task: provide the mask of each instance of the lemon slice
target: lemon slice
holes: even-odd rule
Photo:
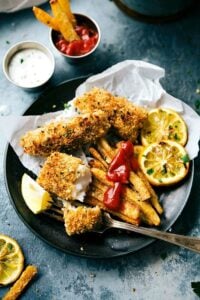
[[[11,283],[15,281],[20,275],[23,269],[24,265],[24,257],[20,247],[17,242],[13,239],[5,235],[1,234],[0,235],[0,285],[6,285]]]
[[[171,140],[176,142],[184,146],[187,141],[187,127],[184,121],[178,113],[170,109],[162,108],[157,108],[149,112],[148,117],[143,127],[141,134],[141,140],[143,145],[146,146],[150,144],[155,142],[159,142],[163,140]]]
[[[22,177],[21,189],[22,195],[26,204],[33,213],[36,214],[40,213],[50,208],[53,202],[51,197],[49,193],[42,188],[39,184],[28,175],[24,174]]]
[[[144,150],[140,153],[139,160],[139,164],[143,172],[151,184],[157,186],[166,186],[177,183],[181,180],[187,175],[189,168],[189,158],[183,146],[173,141],[165,141],[158,143],[154,143],[144,148]]]

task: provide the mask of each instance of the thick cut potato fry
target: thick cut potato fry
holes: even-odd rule
[[[158,226],[160,223],[160,218],[157,213],[148,201],[141,201],[136,198],[135,195],[131,189],[127,188],[125,189],[124,190],[124,197],[126,197],[128,199],[132,199],[139,207],[142,213],[145,217],[146,223],[150,225],[153,225]]]
[[[102,201],[95,198],[91,196],[88,196],[85,200],[88,205],[94,206],[98,205],[101,209],[106,211],[117,217],[126,222],[130,223],[134,225],[139,225],[140,221],[139,214],[139,210],[136,210],[138,209],[134,207],[134,211],[130,206],[126,208],[127,211],[131,210],[130,211],[131,215],[127,216],[125,213],[125,211],[124,209],[124,214],[120,211],[112,211],[108,209],[104,205]],[[127,204],[130,205],[130,203]],[[135,217],[138,216],[137,218]]]
[[[131,171],[130,174],[129,180],[132,185],[133,185],[135,189],[139,194],[141,198],[142,201],[144,201],[150,198],[151,196],[149,191],[144,183],[140,177],[136,174],[134,173],[136,172]]]
[[[96,168],[101,169],[105,171],[107,171],[107,170],[103,164],[98,160],[97,159],[93,159],[89,161],[89,166],[92,168]]]
[[[137,173],[138,175],[143,181],[145,185],[148,189],[151,195],[150,200],[150,201],[152,205],[160,215],[161,214],[163,213],[163,209],[159,202],[158,197],[148,181],[142,171],[138,171]]]
[[[35,266],[31,265],[30,265],[26,267],[26,268],[23,272],[20,277],[14,284],[7,293],[2,299],[3,300],[13,300],[18,299],[23,290],[24,290],[29,283],[35,276],[37,273],[37,269]]]
[[[57,0],[52,0],[54,1],[50,1],[50,5],[54,16],[55,17],[59,27],[59,30],[65,39],[66,41],[71,42],[75,40],[80,40],[80,38],[74,29],[73,26],[65,13],[63,12],[59,3]]]
[[[91,148],[90,146],[89,151],[93,156],[95,158],[107,169],[108,169],[108,165],[107,163],[102,157],[96,149],[92,147]]]
[[[33,12],[38,21],[39,21],[55,30],[55,31],[59,31],[59,27],[57,23],[56,19],[51,16],[43,10],[37,7],[33,7]]]
[[[74,26],[76,25],[76,21],[75,17],[72,13],[71,11],[70,4],[69,0],[58,0],[59,3],[61,8],[63,11],[67,16],[72,25]]]

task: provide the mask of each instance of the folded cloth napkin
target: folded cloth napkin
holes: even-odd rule
[[[0,0],[0,12],[10,13],[13,12],[30,7],[34,6],[35,5],[39,5],[46,2],[48,0]]]

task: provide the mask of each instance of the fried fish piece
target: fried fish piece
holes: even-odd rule
[[[113,115],[113,111],[115,108],[116,103],[114,96],[109,92],[101,88],[96,88],[96,87],[87,92],[80,96],[74,99],[74,105],[78,110],[79,112],[84,113],[91,113],[97,110],[102,110],[106,112],[111,116]]]
[[[134,105],[125,98],[121,97],[115,97],[115,102],[116,100],[118,108],[115,112],[114,120],[113,122],[113,126],[117,132],[117,133],[120,137],[124,139],[129,140],[134,143],[137,140],[140,129],[143,127],[144,122],[147,118],[147,112],[144,108]]]
[[[43,166],[38,176],[37,181],[45,190],[65,200],[76,200],[83,201],[86,191],[88,186],[91,181],[91,177],[90,168],[80,159],[67,154],[58,152],[54,152],[48,157]]]
[[[107,113],[110,117],[111,123],[115,130],[118,135],[124,139],[128,140],[135,142],[138,136],[139,130],[142,128],[143,124],[147,117],[147,112],[144,108],[134,105],[125,98],[121,97],[116,97],[107,91],[103,89],[99,88],[93,88],[93,89],[79,97],[74,100],[74,104],[77,109],[82,113],[91,112],[97,110],[101,110]]]
[[[67,203],[63,209],[64,218],[66,233],[70,236],[76,234],[81,234],[90,231],[94,230],[96,228],[101,225],[102,221],[102,216],[100,208],[97,206],[91,208],[91,207],[82,206],[76,207],[72,206],[71,204]]]
[[[65,120],[56,120],[32,131],[27,132],[20,140],[20,144],[23,148],[25,153],[32,155],[39,156],[47,156],[54,151],[58,151],[63,148],[68,151],[76,150],[85,144],[89,143],[94,142],[99,138],[103,136],[107,132],[111,125],[107,113],[101,111],[97,111],[93,113],[88,113]]]

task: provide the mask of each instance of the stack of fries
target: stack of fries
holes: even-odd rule
[[[65,40],[69,42],[80,39],[74,28],[76,24],[76,20],[74,15],[72,14],[70,6],[69,0],[51,0],[50,3],[51,9],[53,16],[50,15],[43,10],[37,7],[33,7],[33,11],[35,16],[39,21],[55,30],[56,31],[60,32],[65,39]]]
[[[116,154],[117,148],[111,147],[105,138],[101,138],[98,142],[95,148],[91,147],[89,149],[90,153],[93,158],[90,162],[91,171],[93,176],[93,180],[90,188],[86,197],[85,202],[92,206],[98,205],[102,209],[109,212],[113,215],[116,216],[125,221],[131,223],[135,225],[139,225],[141,221],[149,225],[159,226],[160,222],[160,215],[162,214],[163,210],[158,200],[158,198],[155,192],[147,180],[145,176],[139,169],[135,172],[131,171],[130,174],[129,183],[125,185],[121,205],[119,211],[114,211],[107,209],[103,202],[104,194],[108,187],[114,184],[106,178],[106,174],[108,170],[109,165]]]

